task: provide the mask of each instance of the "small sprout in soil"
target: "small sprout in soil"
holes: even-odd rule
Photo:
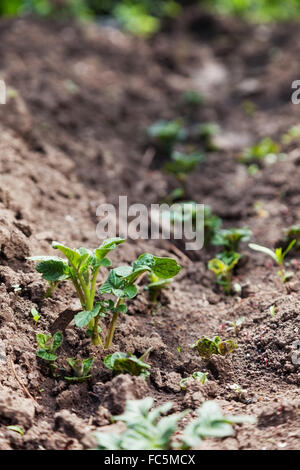
[[[99,432],[95,435],[98,443],[97,450],[167,450],[176,449],[187,450],[197,447],[202,439],[208,437],[215,437],[222,438],[232,435],[234,431],[231,424],[238,423],[254,423],[255,419],[250,416],[225,416],[217,403],[213,401],[204,402],[201,407],[197,410],[198,417],[191,422],[186,426],[180,435],[177,423],[187,414],[188,410],[163,417],[161,415],[169,412],[173,405],[171,401],[151,410],[154,401],[151,396],[141,400],[131,400],[127,401],[125,411],[122,415],[113,417],[113,421],[121,421],[126,424],[127,428],[122,434]]]
[[[179,181],[185,181],[187,174],[193,171],[196,167],[198,163],[203,162],[204,158],[202,154],[195,152],[196,153],[186,154],[176,151],[171,154],[171,160],[165,164],[164,169],[166,172],[174,174]]]
[[[138,292],[135,282],[140,276],[147,272],[156,276],[160,279],[168,280],[179,272],[181,268],[177,263],[175,259],[164,257],[157,257],[148,253],[144,253],[130,266],[121,266],[111,270],[107,279],[101,286],[99,290],[100,295],[107,294],[115,296],[116,300],[113,308],[110,309],[113,315],[108,334],[106,339],[105,346],[106,349],[111,346],[118,318],[120,313],[126,313],[128,308],[124,305],[124,301],[134,298]]]
[[[215,234],[220,227],[222,222],[221,218],[214,214],[213,214],[211,209],[209,206],[205,205],[204,210],[204,242],[206,245],[211,242],[214,237]]]
[[[121,421],[125,423],[128,428],[121,434],[99,432],[96,435],[98,445],[97,450],[149,450],[160,449],[165,450],[173,448],[171,439],[177,428],[178,421],[187,413],[184,412],[163,417],[161,415],[169,412],[173,405],[169,402],[162,405],[150,411],[154,401],[152,397],[148,397],[141,400],[131,400],[127,401],[125,411],[122,415],[116,416],[112,419],[115,421]]]
[[[163,216],[170,218],[170,221],[174,224],[178,222],[181,223],[192,221],[193,229],[197,228],[196,227],[196,223],[198,212],[203,210],[198,207],[196,202],[192,201],[185,201],[177,204],[172,210],[163,212]],[[210,243],[221,224],[221,220],[219,217],[212,213],[211,208],[205,204],[204,209],[204,242],[206,246],[209,242]]]
[[[36,326],[38,322],[41,317],[39,314],[39,312],[34,308],[31,309],[31,314],[33,319],[35,323]]]
[[[247,390],[245,389],[244,389],[237,384],[231,384],[233,385],[229,385],[229,387],[239,399],[241,399],[245,398],[247,394]]]
[[[276,313],[276,307],[277,306],[274,305],[270,306],[269,310],[272,317],[275,317]]]
[[[252,424],[255,422],[255,418],[251,416],[240,416],[242,415],[232,416],[224,415],[218,404],[214,401],[208,401],[203,403],[201,407],[197,411],[198,417],[187,425],[182,434],[181,439],[182,443],[180,447],[182,449],[188,449],[195,448],[203,438],[223,438],[235,434],[231,424],[238,423],[248,423]]]
[[[49,363],[50,370],[53,372],[53,369],[57,367],[55,362],[57,358],[56,354],[56,350],[60,347],[63,341],[63,336],[61,332],[56,332],[53,336],[53,338],[50,334],[46,335],[41,333],[37,333],[36,337],[39,348],[36,355],[40,358]]]
[[[204,97],[200,92],[193,90],[189,90],[184,93],[183,97],[186,104],[194,108],[200,106],[204,104]]]
[[[190,376],[186,378],[183,378],[180,382],[180,386],[182,390],[186,390],[188,383],[193,383],[191,382],[196,381],[199,382],[201,384],[205,384],[208,379],[207,378],[208,373],[204,373],[199,371],[196,371]]]
[[[208,262],[208,269],[212,271],[215,275],[217,284],[223,286],[224,291],[227,295],[231,295],[231,288],[232,272],[234,268],[237,264],[241,257],[240,253],[230,252],[226,252],[219,254],[216,258],[212,259]]]
[[[56,287],[60,281],[70,280],[73,284],[77,294],[85,313],[91,311],[91,318],[88,326],[92,339],[93,345],[101,345],[102,343],[98,330],[98,320],[101,315],[101,310],[99,306],[94,307],[94,302],[96,287],[97,276],[101,267],[109,267],[111,264],[110,260],[106,257],[110,251],[114,250],[117,246],[126,240],[116,236],[116,238],[107,239],[95,250],[85,249],[87,248],[72,249],[66,246],[56,242],[52,242],[52,247],[59,250],[65,255],[67,259],[51,256],[36,256],[28,259],[39,262],[35,268],[49,284],[51,293]],[[95,314],[95,308],[100,310]]]
[[[212,241],[212,244],[216,246],[223,246],[226,251],[230,251],[237,252],[239,251],[240,243],[249,241],[252,234],[252,232],[249,228],[246,227],[242,228],[221,229],[216,232]]]
[[[241,163],[248,164],[258,163],[264,161],[271,163],[275,162],[280,151],[280,145],[275,142],[269,137],[265,137],[259,142],[251,147],[245,149],[243,153],[240,155],[239,160]]]
[[[179,354],[181,354],[183,350],[183,347],[182,346],[178,346],[176,349]]]
[[[191,346],[192,349],[196,348],[200,356],[209,359],[214,355],[220,355],[224,356],[229,354],[233,352],[237,347],[236,342],[230,339],[228,340],[221,340],[220,336],[216,336],[212,339],[204,336],[198,340],[195,344]]]
[[[186,137],[187,133],[183,126],[182,119],[177,119],[172,121],[159,120],[148,127],[147,132],[149,137],[160,147],[167,153],[170,154],[175,143],[179,141],[183,141]]]
[[[16,293],[22,290],[19,284],[16,284],[11,286],[13,288],[14,292],[15,293]]]
[[[214,123],[202,123],[204,124],[199,124],[195,126],[193,130],[193,134],[197,137],[203,142],[204,146],[207,151],[213,151],[217,150],[217,147],[214,142],[214,137],[220,133],[220,127],[218,124]]]
[[[10,425],[6,427],[8,428],[7,429],[18,433],[23,436],[25,433],[25,432],[20,426],[16,425]]]
[[[94,358],[80,359],[79,357],[78,359],[72,358],[68,358],[67,361],[70,366],[72,370],[74,375],[72,376],[64,376],[65,380],[72,382],[83,382],[87,380],[93,376],[90,373],[91,368],[93,364]]]
[[[171,205],[172,204],[176,201],[181,199],[182,198],[183,198],[185,193],[183,188],[182,187],[178,187],[173,190],[164,198],[163,202],[164,202]]]
[[[268,255],[276,262],[279,267],[279,271],[277,273],[283,283],[294,275],[292,272],[286,272],[284,268],[284,260],[286,256],[295,244],[297,239],[293,239],[289,244],[287,248],[283,251],[282,247],[276,248],[274,251],[266,247],[259,245],[251,243],[249,245],[250,248],[256,251],[258,251]]]
[[[229,330],[233,330],[236,336],[238,336],[241,329],[243,322],[244,324],[245,318],[246,317],[241,317],[234,321],[225,321],[225,324],[229,325]]]
[[[281,139],[281,143],[284,145],[288,145],[294,141],[300,138],[300,126],[293,126],[284,134],[282,135]]]
[[[147,357],[152,348],[149,348],[139,359],[134,355],[130,353],[115,352],[115,353],[106,356],[104,360],[104,364],[107,368],[112,370],[118,374],[125,374],[127,373],[134,376],[139,376],[145,379],[150,375],[151,366],[144,361]]]

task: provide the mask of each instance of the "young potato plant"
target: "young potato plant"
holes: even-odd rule
[[[244,324],[245,318],[246,317],[241,317],[234,321],[225,321],[225,324],[229,325],[229,327],[228,329],[233,331],[236,336],[238,336],[241,329],[243,322]]]
[[[76,358],[68,358],[67,361],[72,370],[73,374],[73,376],[66,376],[64,377],[66,381],[73,382],[83,382],[87,380],[93,376],[90,373],[91,368],[93,364],[94,358],[80,359],[81,358],[74,359]]]
[[[225,252],[220,254],[215,258],[211,259],[208,263],[208,269],[212,271],[215,275],[217,284],[223,286],[224,291],[226,295],[230,295],[231,293],[232,272],[234,268],[237,264],[241,257],[240,253],[230,252]]]
[[[208,379],[207,377],[208,373],[204,373],[199,371],[196,371],[190,376],[186,378],[183,378],[180,382],[180,386],[182,390],[186,390],[188,384],[193,382],[194,381],[198,382],[203,385],[204,384],[205,384]]]
[[[252,234],[252,232],[249,228],[245,227],[243,228],[239,228],[223,229],[217,230],[213,238],[212,244],[216,246],[220,246],[224,247],[225,251],[238,252],[240,247],[240,243],[249,241]]]
[[[55,354],[57,350],[61,345],[63,341],[63,336],[61,332],[56,332],[53,337],[49,334],[45,335],[46,334],[39,333],[35,336],[38,344],[39,349],[36,353],[37,356],[47,362],[48,362],[51,372],[57,367],[55,363],[57,359],[57,355]]]
[[[160,120],[154,123],[148,127],[147,132],[148,135],[158,147],[162,149],[165,153],[170,154],[172,150],[175,143],[181,141],[185,140],[187,133],[183,126],[182,120],[180,119],[170,121]]]
[[[123,303],[127,300],[132,299],[137,295],[138,290],[134,282],[147,271],[150,275],[152,273],[160,279],[169,279],[177,274],[181,268],[175,259],[164,257],[157,257],[148,253],[144,253],[134,262],[132,266],[122,266],[111,270],[106,280],[100,287],[99,292],[101,295],[106,294],[114,295],[115,299],[114,307],[111,310],[113,314],[105,344],[105,348],[109,348],[112,343],[116,326],[120,313],[127,313],[127,306]]]
[[[203,105],[205,100],[203,95],[199,92],[194,90],[189,90],[184,93],[183,97],[185,104],[193,108],[197,108],[202,105]]]
[[[145,379],[150,375],[151,366],[145,362],[148,355],[152,348],[149,348],[139,359],[134,355],[130,353],[126,353],[118,352],[111,354],[107,355],[104,359],[104,365],[109,369],[113,371],[118,374],[123,374],[127,373],[134,376],[139,376]]]
[[[127,400],[125,412],[121,415],[113,417],[113,421],[121,421],[125,423],[127,428],[122,434],[97,432],[97,450],[163,450],[180,449],[184,450],[191,449],[197,446],[204,437],[216,437],[220,438],[229,436],[234,433],[232,426],[233,423],[255,423],[255,418],[248,416],[224,416],[222,411],[216,403],[212,401],[206,401],[197,411],[199,416],[186,426],[179,438],[174,436],[179,434],[178,429],[178,423],[184,417],[188,410],[182,412],[177,414],[173,414],[163,417],[160,416],[169,412],[173,405],[169,402],[162,405],[151,410],[154,401],[151,396],[141,400]]]
[[[193,171],[200,162],[203,162],[204,158],[202,154],[195,152],[196,153],[186,154],[176,151],[171,154],[171,160],[165,164],[164,169],[166,172],[174,174],[178,181],[185,181],[187,174]]]
[[[205,336],[199,339],[195,344],[191,346],[192,350],[196,348],[200,356],[209,359],[214,355],[219,355],[224,356],[229,354],[233,352],[237,347],[236,342],[230,339],[228,340],[221,340],[220,336],[216,336],[212,339]]]
[[[28,259],[38,262],[35,268],[49,284],[51,290],[57,286],[59,282],[68,280],[72,282],[85,313],[81,316],[89,317],[88,328],[94,345],[98,345],[102,344],[98,329],[98,321],[101,315],[104,313],[101,304],[94,305],[94,301],[96,289],[96,283],[98,274],[101,267],[108,267],[112,264],[106,256],[126,239],[116,237],[104,241],[101,246],[93,250],[84,248],[72,249],[62,244],[55,242],[52,243],[52,247],[59,250],[65,255],[67,259],[54,256],[35,256]]]
[[[265,161],[273,164],[275,160],[276,161],[278,153],[280,152],[280,145],[275,142],[269,137],[265,137],[259,142],[251,147],[245,149],[243,153],[240,155],[239,160],[241,163],[248,164],[252,164],[259,163]]]
[[[275,262],[278,265],[279,269],[277,273],[283,283],[288,279],[293,276],[293,272],[286,272],[284,266],[284,260],[286,256],[295,244],[297,239],[295,239],[289,243],[288,247],[284,250],[280,247],[275,249],[274,251],[266,247],[252,243],[248,244],[251,249],[266,254],[272,258]]]
[[[214,139],[220,132],[220,126],[216,123],[202,123],[204,124],[200,124],[196,125],[192,133],[202,141],[204,146],[207,151],[215,151],[218,149],[214,141]]]
[[[39,312],[34,308],[32,308],[31,311],[31,315],[35,323],[35,327],[36,326],[38,322],[41,317],[39,314]]]
[[[183,202],[177,203],[178,209],[177,208],[170,211],[165,211],[162,215],[166,214],[174,225],[177,222],[183,223],[192,220],[193,229],[195,229],[196,219],[199,210],[203,210],[198,207],[196,202],[192,201],[187,201]],[[220,218],[214,214],[209,206],[205,205],[204,208],[204,244],[207,245],[211,242],[219,228],[222,222]]]
[[[218,404],[214,401],[205,401],[197,411],[198,417],[187,425],[182,434],[180,449],[185,450],[191,449],[196,447],[202,439],[209,438],[221,438],[233,435],[234,431],[231,424],[240,423],[238,424],[247,423],[251,424],[255,423],[255,417],[244,415],[231,416],[233,415],[224,415]]]

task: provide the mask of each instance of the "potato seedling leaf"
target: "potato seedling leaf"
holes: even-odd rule
[[[86,311],[82,311],[75,315],[74,320],[76,326],[79,327],[84,327],[88,325],[91,319],[92,319],[97,316],[101,308],[101,303],[97,302],[93,308],[92,310]]]
[[[70,276],[70,271],[67,262],[63,260],[58,260],[50,259],[48,260],[39,262],[35,268],[37,272],[41,273],[43,278],[49,282],[67,280]]]

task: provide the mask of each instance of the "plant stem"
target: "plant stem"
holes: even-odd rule
[[[99,313],[93,320],[94,320],[93,330],[92,337],[92,343],[96,346],[103,346],[103,344],[98,332],[98,322],[100,317]]]
[[[105,345],[105,349],[108,349],[112,344],[113,339],[116,326],[119,314],[119,312],[115,311],[113,314],[113,315],[109,329],[108,335],[106,339]],[[119,297],[115,304],[114,308],[116,309],[120,303],[121,301],[121,300]]]
[[[85,299],[82,291],[80,286],[75,278],[72,278],[72,281],[75,288],[81,304],[82,308],[85,308]]]

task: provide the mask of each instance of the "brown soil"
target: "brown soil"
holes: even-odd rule
[[[0,21],[0,74],[10,88],[17,90],[1,108],[0,211],[0,360],[1,364],[0,411],[0,449],[79,449],[91,447],[90,434],[100,426],[109,425],[110,415],[122,412],[126,399],[152,395],[158,403],[173,401],[175,411],[190,408],[192,413],[205,399],[216,399],[227,413],[256,415],[258,424],[239,427],[233,438],[205,441],[200,448],[241,449],[294,449],[299,447],[300,402],[299,397],[300,372],[290,359],[299,338],[300,292],[300,273],[295,262],[293,279],[284,285],[277,279],[276,269],[266,262],[266,258],[249,252],[234,278],[244,287],[242,297],[224,295],[217,287],[205,265],[214,250],[203,250],[190,260],[188,253],[177,259],[184,267],[177,279],[164,293],[161,304],[153,310],[144,291],[130,304],[129,312],[119,324],[111,352],[119,350],[141,354],[150,346],[151,377],[148,381],[128,376],[114,377],[103,365],[104,352],[91,346],[84,332],[71,325],[67,328],[59,359],[94,356],[93,378],[87,383],[76,385],[53,379],[36,357],[36,331],[48,332],[53,321],[76,299],[71,287],[61,285],[50,300],[44,298],[45,284],[26,256],[51,253],[51,241],[56,239],[74,246],[96,247],[96,206],[103,202],[116,203],[119,195],[127,194],[131,202],[159,202],[177,183],[160,171],[160,162],[149,162],[144,128],[157,119],[189,115],[181,97],[184,91],[197,88],[206,95],[206,104],[187,118],[192,122],[217,121],[223,129],[218,141],[222,150],[207,154],[205,162],[188,178],[188,198],[211,205],[227,227],[248,225],[254,232],[252,240],[271,247],[282,238],[282,228],[300,221],[299,188],[300,154],[296,144],[286,148],[287,159],[266,167],[252,178],[234,156],[246,146],[267,135],[277,140],[290,126],[298,123],[298,107],[290,103],[291,83],[296,79],[300,42],[296,34],[298,25],[264,26],[251,27],[229,20],[220,20],[192,12],[148,42],[129,37],[118,31],[93,25],[85,26],[20,19]],[[188,347],[201,335],[231,336],[223,321],[247,317],[238,338],[238,348],[229,359],[204,360]],[[130,262],[145,251],[174,256],[179,253],[171,242],[129,241],[112,256],[114,262]],[[195,385],[182,392],[178,382],[196,370],[208,371],[210,381],[203,387]],[[248,390],[246,398],[238,399],[228,387],[235,383]],[[249,99],[257,106],[253,115],[247,115],[241,104]],[[29,312],[33,306],[42,314],[36,328]],[[10,424],[18,424],[26,430],[24,437],[6,428]],[[17,376],[39,405],[27,396],[13,374],[11,359]],[[277,307],[273,318],[269,310],[271,304]],[[254,210],[259,201],[264,211]]]

